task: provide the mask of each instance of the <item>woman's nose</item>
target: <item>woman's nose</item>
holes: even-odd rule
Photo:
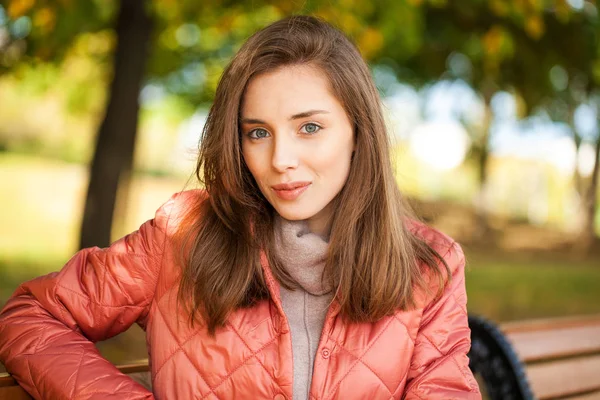
[[[274,146],[272,158],[272,166],[279,172],[284,172],[290,169],[294,169],[298,167],[298,146],[293,139],[284,135],[279,135],[274,141]]]

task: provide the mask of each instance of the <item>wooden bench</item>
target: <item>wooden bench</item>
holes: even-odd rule
[[[469,321],[472,331],[471,368],[479,378],[482,391],[488,399],[557,399],[600,400],[600,315],[591,316],[560,318],[514,322],[502,324],[499,328],[481,318],[470,317]]]
[[[469,317],[469,322],[472,332],[472,347],[469,355],[472,369],[478,379],[484,398],[495,400],[516,399],[541,399],[600,400],[600,315],[594,316],[560,318],[506,323],[498,327],[481,317]],[[0,400],[23,400],[32,398],[7,374],[0,374]],[[120,366],[119,370],[129,375],[144,386],[150,389],[151,385],[147,360],[132,364]]]

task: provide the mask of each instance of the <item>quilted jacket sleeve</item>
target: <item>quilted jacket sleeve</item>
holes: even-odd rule
[[[115,336],[137,322],[144,326],[156,286],[166,237],[167,211],[172,200],[158,210],[154,219],[147,221],[135,232],[115,242],[108,249],[89,248],[79,251],[61,270],[22,284],[9,300],[0,314],[0,359],[22,387],[37,399],[151,399],[154,395],[119,371],[99,354],[93,342]]]
[[[404,399],[482,399],[476,382],[468,366],[469,361],[467,355],[470,348],[470,331],[467,318],[465,280],[464,274],[465,260],[462,250],[457,243],[453,243],[444,257],[452,273],[452,278],[440,298],[427,306],[424,312],[415,343],[415,348],[407,381]]]

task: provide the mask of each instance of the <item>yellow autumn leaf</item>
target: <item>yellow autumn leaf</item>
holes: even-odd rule
[[[20,17],[26,14],[33,6],[35,2],[34,0],[12,0],[9,4],[7,10],[8,15],[11,19],[15,19]]]
[[[381,32],[375,29],[371,28],[367,28],[361,35],[358,41],[358,46],[363,56],[367,59],[369,59],[376,55],[381,49],[384,43],[384,38]]]
[[[429,0],[429,4],[434,7],[438,7],[441,8],[447,6],[448,2],[447,0]]]
[[[48,7],[43,7],[36,12],[33,17],[33,24],[36,30],[37,30],[42,34],[47,34],[53,30],[55,26],[56,20],[56,15],[54,11]]]
[[[485,59],[484,62],[483,66],[485,73],[485,75],[492,78],[497,76],[499,72],[499,64],[496,59]]]
[[[527,5],[525,1],[526,0],[513,0],[512,3],[513,9],[515,13],[519,15],[523,15],[526,13]]]
[[[319,7],[314,14],[318,17],[319,17],[327,21],[332,22],[334,21],[335,12],[328,7]]]
[[[543,34],[545,30],[544,22],[540,16],[536,15],[527,18],[525,25],[525,30],[528,35],[534,39],[539,39]]]
[[[486,53],[489,55],[495,56],[499,55],[502,43],[503,35],[502,29],[498,26],[494,26],[486,32],[482,39]]]
[[[358,31],[361,26],[361,24],[353,14],[345,13],[341,15],[339,22],[340,22],[340,26],[344,32],[351,35],[355,32]]]
[[[560,21],[564,23],[568,21],[571,13],[571,7],[567,2],[566,0],[557,0],[554,5],[554,12],[556,16],[559,20]]]
[[[508,14],[509,10],[508,4],[505,1],[501,0],[490,0],[489,5],[489,6],[493,13],[499,16],[505,16]]]
[[[539,13],[540,12],[542,12],[545,6],[545,1],[543,0],[528,0],[528,4],[530,8],[530,9],[534,10]]]
[[[594,82],[598,85],[600,85],[600,59],[595,61],[592,64],[592,75]]]

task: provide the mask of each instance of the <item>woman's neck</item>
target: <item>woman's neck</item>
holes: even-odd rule
[[[326,207],[312,217],[306,220],[308,226],[308,230],[312,233],[317,235],[321,237],[326,240],[328,240],[331,231],[332,219],[332,203],[329,203]]]

